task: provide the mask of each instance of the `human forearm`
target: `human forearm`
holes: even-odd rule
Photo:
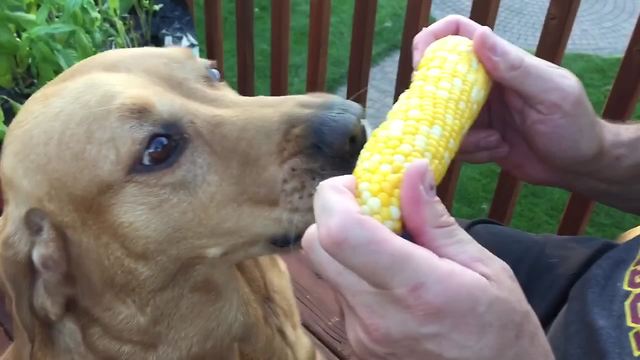
[[[580,193],[595,200],[627,212],[640,214],[640,123],[614,123],[604,121],[603,126],[603,146],[601,154],[593,161],[597,164],[591,169],[589,174],[574,175],[568,174],[565,179],[565,186],[568,190]]]

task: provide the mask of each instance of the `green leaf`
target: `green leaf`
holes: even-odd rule
[[[4,138],[6,134],[7,128],[5,122],[4,124],[4,119],[3,117],[2,122],[0,125],[0,140],[4,140]],[[0,112],[1,114],[1,110]]]
[[[9,103],[12,108],[13,112],[17,114],[20,110],[22,106],[23,105],[14,100],[4,95],[0,95],[0,99],[3,99]]]
[[[95,22],[100,22],[101,18],[100,14],[94,2],[89,1],[85,1],[82,5],[83,8],[89,13],[91,17]]]
[[[29,65],[31,57],[31,53],[29,44],[31,43],[31,38],[27,36],[19,43],[19,47],[16,55],[15,56],[17,68],[17,72],[22,73],[26,71]]]
[[[82,4],[82,0],[65,0],[63,13],[63,17],[68,19],[70,15],[76,11],[79,10]]]
[[[57,50],[55,54],[58,60],[58,64],[65,70],[70,67],[78,61],[78,57],[77,52],[73,51],[75,50],[61,48],[58,52]]]
[[[37,71],[38,86],[42,86],[54,78],[56,73],[55,71],[59,66],[57,57],[49,47],[40,42],[34,42],[32,52],[34,56],[34,65]]]
[[[0,22],[4,22],[18,24],[25,29],[30,29],[37,26],[36,16],[35,15],[22,12],[0,12]]]
[[[0,24],[0,54],[12,55],[18,52],[19,45],[19,41],[16,37],[15,33],[11,30],[7,24]]]
[[[42,24],[46,24],[47,21],[49,17],[51,9],[50,5],[48,3],[44,3],[38,10],[36,14],[36,19],[37,23]]]
[[[14,87],[13,72],[15,62],[13,57],[8,55],[0,55],[0,87],[4,88],[9,89]]]
[[[85,58],[95,54],[94,48],[91,42],[91,38],[83,31],[75,32],[75,37],[74,42],[76,45],[78,53],[81,58]]]
[[[130,10],[133,5],[135,0],[119,0],[120,3],[119,8],[119,14],[127,14]]]
[[[55,77],[55,72],[52,66],[49,65],[45,63],[40,63],[37,65],[38,73],[38,84],[39,86],[43,86],[50,81]]]
[[[55,23],[50,25],[43,25],[37,26],[33,28],[28,31],[29,34],[34,37],[38,37],[43,35],[47,35],[58,34],[67,32],[72,31],[77,29],[77,26],[69,24],[59,23]]]
[[[4,113],[0,107],[0,140],[4,139],[7,130],[7,126],[6,126]],[[18,114],[21,108],[21,104],[20,104],[6,96],[0,96],[0,99],[3,99],[7,101],[11,106],[14,114]]]
[[[120,0],[108,0],[109,6],[109,7],[115,14],[119,14],[118,12],[120,8]]]

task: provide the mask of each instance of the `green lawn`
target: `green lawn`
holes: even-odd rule
[[[565,192],[554,189],[525,185],[517,204],[512,226],[528,231],[554,233],[569,195]],[[454,215],[469,218],[486,216],[499,171],[495,165],[464,165],[453,211]],[[350,41],[353,0],[333,0],[332,4],[327,91],[334,91],[346,81]],[[620,62],[620,58],[607,58],[578,54],[568,54],[563,64],[578,75],[584,83],[590,98],[597,111],[601,110]],[[289,82],[291,93],[304,93],[306,80],[306,63],[309,9],[309,0],[292,0]],[[373,59],[374,63],[393,50],[399,48],[405,4],[399,1],[378,1]],[[256,64],[256,93],[269,94],[270,55],[270,0],[256,0],[254,33]],[[640,223],[640,217],[632,216],[598,204],[586,232],[591,235],[612,238],[621,232]],[[235,87],[236,71],[235,25],[234,21],[235,7],[233,1],[223,1],[225,62],[225,78]],[[199,34],[202,34],[203,14],[197,11],[196,24]],[[196,6],[201,6],[201,0],[196,0]]]

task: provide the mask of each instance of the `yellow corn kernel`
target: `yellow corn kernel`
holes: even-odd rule
[[[372,132],[360,155],[353,173],[357,183],[357,198],[364,213],[372,216],[396,233],[403,232],[399,204],[399,189],[406,166],[418,159],[428,160],[437,185],[441,181],[460,145],[461,141],[486,101],[491,87],[491,81],[482,65],[475,56],[471,40],[461,36],[451,35],[433,42],[426,50],[414,74],[409,88],[402,93],[387,115],[386,120]]]

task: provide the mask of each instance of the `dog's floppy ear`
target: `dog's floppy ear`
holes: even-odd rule
[[[66,303],[70,293],[71,287],[68,275],[68,263],[65,239],[62,233],[54,227],[48,216],[40,209],[30,209],[25,216],[25,226],[33,244],[33,248],[31,252],[31,258],[35,274],[33,294],[34,307],[37,313],[46,320],[54,322],[60,319],[64,312]]]
[[[65,310],[65,305],[71,289],[71,285],[68,275],[68,261],[67,257],[65,239],[61,232],[57,229],[43,210],[37,209],[30,209],[22,216],[14,217],[10,211],[3,215],[2,248],[2,273],[5,290],[10,299],[14,324],[16,336],[18,342],[21,329],[26,341],[33,342],[37,316],[41,321],[54,322],[60,319]]]

